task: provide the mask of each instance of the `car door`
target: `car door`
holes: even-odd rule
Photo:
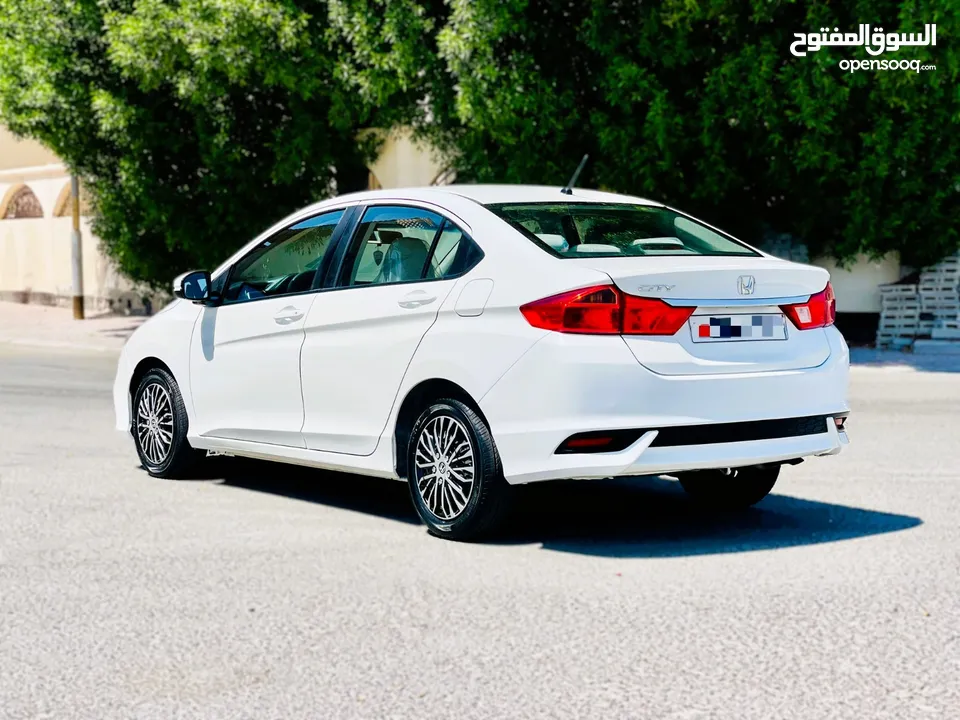
[[[205,307],[198,319],[191,348],[190,380],[198,433],[207,436],[299,447],[304,447],[301,431],[303,415],[300,375],[300,353],[304,338],[304,321],[316,296],[317,279],[329,261],[328,251],[336,242],[336,231],[346,211],[338,210],[320,214],[277,232],[261,242],[212,283],[212,290],[220,299],[218,305]]]
[[[427,209],[396,204],[367,206],[357,226],[336,275],[335,287],[318,295],[307,316],[301,366],[304,407],[303,439],[307,448],[356,455],[368,455],[375,451],[406,370],[423,336],[435,321],[439,309],[459,278],[483,257],[479,249],[453,221]]]

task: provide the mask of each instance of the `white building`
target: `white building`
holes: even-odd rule
[[[69,174],[59,158],[36,142],[17,139],[0,126],[0,300],[52,304],[70,304],[72,295]],[[813,261],[831,271],[836,292],[840,327],[852,339],[871,340],[881,306],[878,285],[899,280],[901,267],[894,255],[877,263],[863,258],[846,270],[838,269],[829,258]],[[447,175],[430,150],[418,145],[404,131],[396,131],[385,140],[378,160],[370,168],[370,186],[384,188],[443,184]],[[98,239],[92,235],[81,202],[81,216],[84,293],[87,311],[138,310],[143,295],[115,270],[99,249]]]

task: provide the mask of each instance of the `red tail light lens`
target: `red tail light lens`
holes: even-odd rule
[[[632,335],[674,335],[690,317],[694,311],[695,307],[677,307],[671,306],[659,299],[638,297],[624,294],[623,334]]]
[[[605,285],[567,292],[530,303],[521,307],[520,311],[532,326],[558,332],[588,334],[665,335],[674,335],[694,312],[694,307],[673,307],[658,299],[637,297],[625,294],[613,286]]]
[[[828,282],[824,290],[812,296],[804,303],[780,306],[783,311],[797,328],[802,330],[825,327],[833,324],[836,317],[836,302],[832,285]]]
[[[611,286],[598,286],[564,293],[533,302],[521,307],[521,312],[532,326],[549,330],[568,333],[597,334],[620,334],[621,312],[619,292]]]

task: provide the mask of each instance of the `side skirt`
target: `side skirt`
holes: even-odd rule
[[[208,451],[212,454],[233,456],[280,462],[334,471],[352,473],[399,480],[394,468],[390,444],[386,443],[386,452],[380,447],[370,456],[357,456],[240,440],[206,437],[191,437],[187,439],[192,447]]]

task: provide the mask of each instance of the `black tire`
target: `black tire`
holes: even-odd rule
[[[188,418],[178,385],[173,377],[165,370],[157,368],[149,371],[141,380],[133,397],[131,430],[139,458],[144,469],[152,476],[162,478],[184,478],[188,471],[206,453],[192,448],[187,441]],[[151,433],[149,425],[140,414],[141,402],[148,391],[154,397],[159,398],[155,404],[160,408],[156,416],[164,421],[162,439],[170,433],[170,443],[167,449],[156,443],[157,433]],[[163,397],[169,402],[170,426],[166,425],[167,413],[163,411]]]
[[[475,540],[489,535],[504,517],[509,501],[510,489],[503,476],[499,455],[488,427],[475,411],[459,400],[439,399],[423,411],[412,428],[408,443],[408,483],[414,507],[431,534],[444,538],[461,541]],[[440,448],[439,457],[422,455],[421,437],[426,433],[443,433],[443,427],[451,428],[450,449]],[[463,430],[473,464],[473,483],[464,483],[456,478],[467,478],[466,464],[461,456],[463,439],[457,427]],[[462,501],[464,507],[451,516],[443,510],[454,512]],[[418,469],[418,462],[428,465]],[[431,482],[430,474],[437,478]],[[421,453],[418,460],[418,447]]]
[[[720,470],[708,470],[677,474],[679,482],[688,494],[705,504],[724,509],[741,509],[755,505],[769,494],[777,481],[780,470],[780,465],[771,466],[767,465],[733,469],[729,475]]]

